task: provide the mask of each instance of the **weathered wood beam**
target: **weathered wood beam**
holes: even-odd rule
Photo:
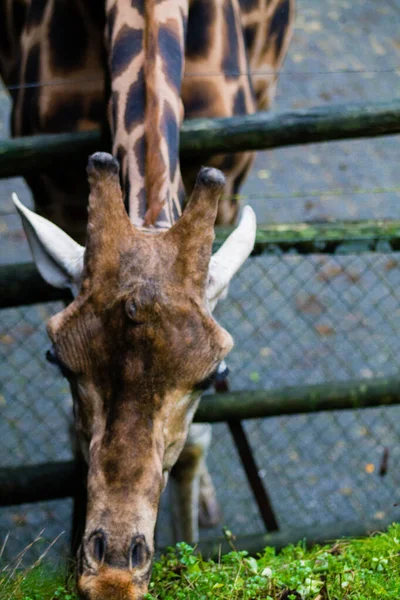
[[[335,410],[353,409],[400,404],[400,377],[390,377],[340,382],[329,382],[322,384],[291,386],[269,390],[232,392],[216,395],[207,395],[203,397],[194,418],[195,422],[221,422],[233,420],[260,418]]]
[[[339,140],[343,139],[389,135],[400,133],[400,99],[389,102],[381,102],[353,103],[316,107],[285,112],[262,112],[251,115],[219,119],[201,119],[186,121],[182,129],[180,150],[182,158],[200,155],[204,156],[216,153],[229,153],[247,150],[260,150],[285,146]]]
[[[78,476],[79,474],[78,463],[73,461],[64,461],[28,466],[0,468],[0,506],[8,506],[45,501],[70,497],[74,495],[80,480]]]
[[[88,156],[98,150],[104,149],[101,138],[100,132],[96,131],[56,134],[45,134],[0,141],[0,178],[5,178],[28,175],[33,172],[40,172],[55,166],[59,168],[67,164],[69,169],[85,169]]]
[[[400,250],[400,220],[369,220],[354,222],[349,221],[330,223],[301,223],[261,225],[257,228],[256,242],[253,255],[265,254],[276,254],[295,251],[300,254],[320,253],[335,254],[355,254],[365,252],[380,251],[384,252]],[[216,231],[215,249],[220,246],[232,230],[231,228],[225,228],[219,227]]]
[[[400,251],[400,220],[392,221],[377,221],[349,222],[330,224],[279,224],[259,227],[257,231],[256,242],[253,255],[281,253],[291,251],[295,251],[302,254],[317,253],[339,254],[378,251]],[[32,263],[0,266],[0,308],[4,308],[41,302],[45,302],[71,298],[67,290],[56,290],[45,283]],[[219,228],[216,232],[215,249],[219,247],[230,233],[231,229],[225,228]]]
[[[204,159],[213,154],[266,149],[294,145],[354,138],[400,134],[400,100],[396,99],[390,102],[358,103],[325,106],[286,112],[262,112],[251,115],[219,119],[195,119],[185,121],[181,130],[180,143],[181,161],[198,157]],[[67,162],[71,165],[81,167],[86,163],[88,155],[97,150],[106,149],[99,131],[84,132],[35,136],[1,141],[0,146],[0,178],[26,175],[33,171],[38,171]]]
[[[69,291],[65,289],[57,289],[47,284],[38,272],[34,263],[23,263],[21,264],[4,265],[0,266],[0,308],[6,308],[60,300],[66,300],[71,299],[71,295]]]
[[[71,461],[50,463],[26,467],[0,468],[0,507],[67,498],[73,496],[77,491],[81,475],[76,462]],[[344,537],[359,537],[383,530],[393,521],[392,517],[384,520],[358,521],[347,522],[302,529],[292,528],[269,534],[261,534],[242,536],[234,541],[235,547],[239,550],[246,550],[253,555],[261,551],[267,546],[272,546],[279,550],[289,544],[305,540],[308,547],[315,544],[324,544]],[[224,538],[202,541],[195,549],[206,558],[219,556],[220,552],[225,553],[232,549]]]
[[[249,419],[323,411],[361,408],[400,404],[400,378],[379,378],[381,379],[353,381],[339,383],[335,382],[317,385],[287,387],[273,390],[233,392],[222,394],[215,394],[203,397],[194,419],[197,422],[221,422],[233,419]],[[0,469],[0,506],[5,506],[67,497],[75,494],[79,480],[77,476],[78,468],[77,463],[70,462],[48,463],[34,466],[10,467]]]

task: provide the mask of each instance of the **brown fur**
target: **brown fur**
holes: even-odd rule
[[[88,170],[90,186],[88,236],[81,290],[73,303],[49,321],[48,330],[56,354],[68,376],[73,394],[77,429],[89,465],[87,523],[81,551],[79,587],[90,600],[105,599],[111,591],[121,598],[139,598],[147,586],[154,549],[153,538],[160,496],[170,471],[183,447],[200,393],[195,391],[196,386],[210,375],[232,347],[232,338],[212,318],[204,299],[218,202],[224,180],[209,178],[207,169],[200,176],[192,198],[182,217],[171,230],[157,235],[149,235],[134,228],[124,208],[116,161],[109,161],[91,159]],[[129,555],[135,535],[142,540],[135,566],[130,570],[131,586],[128,575],[115,571],[116,567],[126,570],[129,565]],[[105,555],[99,558],[94,548],[93,536],[102,536]]]
[[[157,45],[158,28],[154,16],[155,0],[146,0],[145,5],[145,65],[146,99],[145,131],[146,147],[146,179],[147,211],[144,217],[144,222],[146,226],[154,225],[167,198],[160,197],[160,192],[163,186],[163,179],[166,175],[162,155],[158,149],[161,148],[161,132],[159,126],[159,113],[160,109],[157,91]]]
[[[89,598],[92,600],[102,600],[106,599],[113,600],[141,600],[147,591],[147,586],[144,584],[138,586],[133,584],[132,579],[132,573],[128,571],[123,571],[115,569],[110,569],[106,567],[101,569],[98,575],[94,576],[86,576],[81,579],[79,583],[78,590],[80,594],[83,598]]]

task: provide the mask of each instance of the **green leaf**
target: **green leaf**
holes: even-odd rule
[[[249,557],[244,559],[244,562],[248,565],[250,569],[253,573],[257,574],[259,569],[258,568],[258,564],[256,559],[252,557]]]

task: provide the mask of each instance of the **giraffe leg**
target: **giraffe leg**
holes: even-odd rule
[[[58,226],[79,243],[85,245],[87,222],[87,201],[89,190],[84,165],[80,169],[72,170],[65,169],[64,174],[54,168],[52,173],[27,176],[26,180],[32,192],[35,204],[35,211]],[[68,189],[63,182],[69,178],[73,189]]]
[[[201,528],[207,528],[217,526],[221,519],[221,513],[219,504],[217,498],[216,490],[204,459],[200,467],[199,514],[199,524]]]
[[[257,106],[257,110],[269,110],[275,97],[278,74],[281,68],[287,52],[293,32],[295,13],[295,0],[262,0],[255,4],[254,9],[248,9],[247,0],[239,0],[242,11],[242,23],[245,39],[250,71],[257,74],[253,76],[252,81]]]
[[[232,225],[236,222],[240,207],[240,188],[252,166],[255,157],[255,153],[239,153],[241,154],[232,155],[224,158],[220,167],[222,171],[226,171],[229,175],[224,193],[219,201],[216,225]]]
[[[193,424],[190,428],[186,444],[171,474],[173,523],[175,541],[185,540],[190,543],[198,542],[199,536],[199,513],[201,505],[205,523],[213,523],[219,513],[214,486],[213,485],[205,463],[206,456],[211,442],[211,424]]]

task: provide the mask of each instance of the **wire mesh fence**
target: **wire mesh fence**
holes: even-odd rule
[[[217,309],[220,320],[235,336],[237,345],[229,360],[232,387],[236,389],[264,389],[293,385],[299,385],[372,378],[398,375],[400,308],[398,300],[400,255],[393,253],[332,256],[325,255],[262,257],[249,261],[231,289],[229,299]],[[264,482],[270,494],[282,528],[370,518],[398,520],[400,512],[397,506],[399,477],[396,468],[399,453],[400,407],[334,412],[248,421],[246,427]],[[242,473],[236,478],[237,469],[229,481],[229,501],[223,503],[226,523],[239,534],[262,530],[262,523]],[[220,490],[226,489],[226,456],[236,456],[233,447],[226,451],[228,433],[224,425],[219,425],[209,462]],[[386,450],[390,451],[387,474],[379,475]]]
[[[365,254],[342,257],[322,255],[261,257],[249,260],[231,287],[229,298],[218,308],[217,317],[234,336],[237,344],[229,358],[232,389],[256,389],[370,378],[398,374],[400,311],[398,300],[400,255],[395,253]],[[246,428],[264,481],[271,496],[281,528],[368,518],[399,520],[399,451],[400,407],[393,407],[281,417],[246,422]],[[366,100],[390,100],[400,94],[397,1],[378,3],[299,0],[294,37],[280,80],[276,106],[282,111],[332,103]],[[278,149],[259,161],[259,170],[246,189],[253,205],[263,216],[263,222],[329,221],[335,219],[399,219],[398,139],[390,138],[308,147],[307,153],[298,148]],[[48,343],[43,322],[61,306],[49,304],[0,311],[0,453],[3,466],[16,466],[71,458],[71,402],[66,384],[43,358]],[[208,462],[223,510],[223,522],[237,534],[261,531],[263,526],[226,425],[216,424]],[[0,545],[10,531],[2,558],[10,561],[41,533],[50,542],[66,530],[56,545],[57,553],[66,555],[73,501],[65,500],[0,509]],[[1,253],[22,260],[20,223],[15,223],[10,201],[0,207],[7,238]],[[170,540],[167,490],[163,497],[158,541],[161,546]],[[0,136],[6,135],[8,118],[3,115],[6,93],[0,90]],[[3,182],[3,198],[8,198],[20,183]],[[43,551],[43,544],[36,544],[27,554],[28,562]],[[206,538],[221,532],[216,529],[202,532]]]
[[[235,390],[270,389],[283,386],[323,383],[397,375],[400,340],[400,309],[397,292],[400,282],[400,253],[365,253],[346,256],[288,254],[256,257],[249,260],[231,286],[229,297],[217,309],[217,318],[234,336],[236,345],[229,358],[231,388]],[[399,519],[399,478],[396,467],[400,452],[400,407],[354,410],[247,421],[246,426],[262,478],[270,494],[281,528],[345,522],[357,519]],[[1,409],[0,450],[4,467],[71,459],[71,402],[67,384],[44,358],[48,343],[44,321],[62,307],[60,303],[0,310]],[[237,534],[261,532],[263,525],[226,425],[214,425],[213,445],[208,461],[223,511],[223,523]],[[43,537],[50,541],[65,530],[56,547],[58,552],[66,554],[73,502],[66,500],[1,509],[0,514],[1,538],[11,531],[4,554],[5,559],[13,557],[44,529]],[[162,546],[171,542],[167,490],[163,498],[157,541]],[[220,534],[220,528],[201,532],[205,538]],[[29,557],[44,551],[40,545],[30,551]],[[387,463],[387,475],[380,475],[382,460]]]

